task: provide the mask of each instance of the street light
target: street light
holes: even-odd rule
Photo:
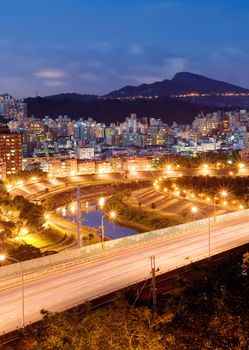
[[[21,284],[22,302],[22,329],[26,328],[25,327],[25,319],[24,306],[25,308],[24,299],[24,273],[22,264],[19,260],[12,257],[7,256],[3,254],[0,254],[0,261],[10,260],[14,261],[19,264],[21,271]]]
[[[102,251],[104,248],[104,236],[105,238],[104,234],[105,236],[104,229],[104,220],[106,217],[105,213],[102,217],[101,222],[101,235]],[[115,211],[111,211],[108,215],[108,217],[112,219],[113,220],[115,219],[116,215],[117,215]]]
[[[50,214],[46,213],[45,212],[44,217],[47,221],[48,220],[50,219]]]
[[[30,180],[33,181],[37,181],[39,179],[37,177],[33,176],[33,178],[32,176]]]
[[[6,188],[9,193],[13,188],[14,187],[10,184],[8,184],[7,183]]]
[[[238,164],[239,168],[240,169],[244,169],[245,168],[245,164],[244,163],[240,163]]]
[[[22,236],[26,236],[29,232],[27,228],[26,227],[22,227],[20,230],[20,235]]]
[[[102,209],[105,204],[105,198],[103,197],[102,196],[99,200],[99,205]]]
[[[116,215],[116,212],[115,211],[111,211],[109,215],[111,219],[115,219]]]
[[[228,195],[227,191],[223,190],[221,192],[221,196],[224,197],[226,197]]]
[[[76,208],[74,203],[72,203],[70,207],[70,210],[72,214],[74,214],[76,209]]]

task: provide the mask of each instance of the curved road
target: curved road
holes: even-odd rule
[[[208,255],[208,228],[204,227],[174,237],[151,241],[139,246],[130,246],[121,251],[110,251],[108,256],[99,253],[94,261],[68,268],[63,271],[46,276],[25,284],[25,318],[26,324],[40,319],[40,309],[46,309],[50,311],[60,311],[67,307],[110,291],[149,277],[150,273],[150,257],[154,255],[156,259],[156,265],[161,271],[172,270],[191,261],[200,259]],[[211,255],[249,242],[248,231],[249,218],[245,217],[213,225],[211,229]],[[0,332],[7,332],[21,325],[21,287],[17,286],[0,291]]]

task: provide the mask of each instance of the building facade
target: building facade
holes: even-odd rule
[[[10,131],[8,127],[2,126],[4,127],[0,127],[0,159],[2,159],[2,162],[5,163],[6,169],[6,174],[7,176],[15,174],[22,170],[22,135],[18,133],[10,133]]]

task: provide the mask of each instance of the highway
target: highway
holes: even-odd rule
[[[150,257],[154,255],[156,259],[156,266],[161,271],[172,270],[191,261],[208,255],[208,226],[176,236],[148,242],[142,245],[130,246],[120,251],[116,250],[110,251],[108,255],[99,253],[94,261],[86,263],[46,276],[25,284],[24,298],[25,302],[25,318],[26,324],[40,319],[40,309],[46,309],[50,311],[60,311],[69,306],[119,288],[150,276]],[[249,218],[245,217],[211,225],[211,255],[249,242],[248,231]],[[21,325],[22,308],[21,285],[0,291],[0,333],[10,331]]]

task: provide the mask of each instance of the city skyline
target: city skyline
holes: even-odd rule
[[[137,85],[170,78],[179,71],[190,71],[249,88],[249,75],[247,68],[249,53],[246,28],[249,14],[249,4],[239,1],[201,1],[192,0],[187,2],[182,0],[172,1],[128,1],[124,3],[96,0],[86,5],[78,0],[70,1],[27,1],[21,4],[16,0],[1,6],[4,15],[0,25],[1,30],[0,41],[0,71],[1,75],[0,92],[8,92],[17,97],[33,96],[38,92],[41,96],[64,92],[92,93],[101,95],[125,85]]]

